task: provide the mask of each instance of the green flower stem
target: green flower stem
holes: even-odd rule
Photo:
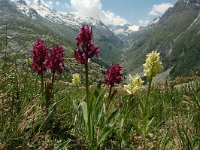
[[[148,98],[150,93],[152,81],[153,77],[151,76],[149,80],[149,84],[148,89],[147,98]]]
[[[148,89],[147,93],[147,97],[145,101],[145,111],[144,115],[146,116],[148,112],[147,111],[148,104],[150,91],[151,90],[151,86],[153,77],[151,76],[149,79]]]
[[[106,115],[108,112],[108,110],[110,106],[111,101],[111,97],[112,91],[113,86],[110,86],[109,92],[108,99],[106,103]]]
[[[51,89],[50,96],[53,97],[54,88],[55,78],[55,73],[52,74]],[[50,98],[50,100],[51,100],[51,99]]]
[[[1,122],[1,127],[3,127],[4,123],[4,109],[5,111],[4,106],[5,108],[4,98],[2,98],[2,102],[1,111],[2,111],[1,116],[2,124]]]
[[[119,140],[120,150],[124,149],[122,148],[123,144],[123,140],[127,140],[125,138],[125,130],[124,128],[130,115],[130,114],[132,111],[133,110],[130,104],[130,102],[134,99],[134,95],[131,94],[129,97],[129,99],[127,99],[125,104],[124,107],[124,114],[122,118],[121,117],[121,122],[120,133]]]
[[[149,81],[147,95],[144,106],[145,111],[144,109],[145,112],[144,113],[143,119],[144,117],[143,124],[143,131],[144,143],[144,147],[146,144],[146,137],[147,131],[146,131],[148,123],[148,118],[149,104],[149,96],[151,88],[152,81],[153,77],[151,76],[149,79]]]
[[[88,149],[91,150],[95,149],[94,146],[93,141],[94,143],[94,131],[92,121],[91,115],[92,111],[90,106],[91,104],[89,97],[89,89],[88,74],[88,65],[86,62],[85,66],[85,70],[86,86],[86,98],[88,118],[88,122],[86,126],[87,126],[87,134],[89,142]]]
[[[45,102],[47,115],[49,112],[48,111],[49,105],[50,107],[50,102],[53,95],[53,91],[55,78],[55,73],[52,73],[52,77],[50,85],[50,87],[46,87],[45,90]]]
[[[52,76],[52,82],[51,80],[52,86],[52,91],[51,91],[53,94],[53,90],[55,78],[55,73],[53,73]]]
[[[108,99],[109,101],[111,96],[113,86],[110,86]]]
[[[86,101],[88,105],[89,103],[89,88],[88,75],[88,65],[86,62],[85,67],[85,71],[86,85]]]
[[[42,109],[45,104],[44,103],[45,100],[44,97],[44,77],[42,73],[41,75],[41,93],[42,97],[41,104]]]

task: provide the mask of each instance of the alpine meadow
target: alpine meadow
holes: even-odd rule
[[[138,25],[132,24],[114,13],[114,3],[110,6],[108,1],[100,0],[63,0],[59,1],[53,0],[0,0],[0,150],[135,150],[200,150],[200,0],[176,0],[175,4],[161,2],[159,9],[165,9],[162,14],[151,21],[140,20]],[[148,15],[156,16],[158,12],[158,5],[152,3],[153,8]],[[69,12],[57,10],[52,7],[67,8]],[[112,11],[105,10],[108,6],[112,7]],[[141,14],[145,8],[141,8]],[[98,15],[92,13],[98,11]]]

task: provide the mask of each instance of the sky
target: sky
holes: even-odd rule
[[[154,18],[162,15],[169,7],[173,7],[177,0],[42,0],[43,2],[51,8],[59,11],[68,12],[75,12],[85,16],[93,17],[94,18],[100,20],[107,25],[111,24],[118,25],[123,25],[128,23],[133,25],[133,28],[137,28],[140,26],[145,26],[149,24]],[[38,1],[36,0],[25,0],[29,3],[32,1]]]

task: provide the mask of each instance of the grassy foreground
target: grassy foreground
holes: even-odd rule
[[[131,98],[125,93],[123,89],[118,86],[113,87],[114,94],[112,98],[108,99],[108,89],[102,85],[92,85],[90,88],[90,95],[95,104],[92,104],[91,112],[92,124],[92,129],[89,130],[85,121],[88,119],[85,115],[84,105],[85,97],[85,89],[83,85],[76,87],[66,83],[65,76],[57,78],[56,77],[54,91],[50,96],[47,109],[42,108],[40,105],[41,98],[40,87],[40,79],[31,70],[27,64],[21,65],[12,60],[1,61],[0,68],[0,149],[20,150],[23,149],[92,149],[91,142],[94,149],[196,149],[200,149],[200,79],[195,77],[195,81],[189,83],[181,86],[176,86],[175,81],[160,85],[153,85],[149,94],[147,103],[145,108],[145,104],[147,97],[147,89],[145,88],[138,94]],[[107,100],[111,101],[108,109],[105,113],[104,104]],[[92,131],[91,139],[90,140],[87,131]],[[179,79],[177,84],[182,84]]]

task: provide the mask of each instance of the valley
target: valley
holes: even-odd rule
[[[73,12],[63,12],[57,11],[44,4],[43,0],[26,1],[22,0],[0,0],[0,149],[5,150],[67,150],[99,150],[162,149],[178,149],[198,150],[200,146],[200,58],[200,0],[179,0],[168,8],[163,15],[154,19],[145,26],[135,26],[129,23],[121,25],[112,24],[107,25],[102,21]],[[120,18],[110,11],[104,11],[99,0],[99,8],[102,13]],[[93,4],[87,3],[89,7]]]
[[[126,60],[123,64],[125,72],[134,74],[142,71],[142,64],[144,63],[145,55],[149,52],[155,50],[161,53],[164,66],[164,71],[169,68],[173,68],[170,73],[170,77],[174,78],[177,76],[183,76],[198,75],[199,65],[198,57],[199,55],[199,46],[197,41],[199,40],[199,28],[200,16],[199,18],[200,5],[198,0],[190,1],[187,2],[183,0],[178,1],[173,8],[171,8],[161,17],[156,19],[146,27],[142,28],[135,32],[130,30],[131,25],[117,26],[107,26],[100,21],[94,19],[89,17],[82,17],[77,14],[57,12],[52,10],[46,6],[39,0],[29,6],[24,0],[20,0],[16,2],[10,2],[6,0],[1,0],[1,3],[5,9],[0,13],[8,15],[7,19],[1,14],[1,25],[4,26],[7,24],[16,31],[13,31],[14,34],[19,34],[17,30],[21,31],[19,24],[24,25],[20,27],[28,30],[20,36],[23,42],[23,37],[30,35],[27,39],[33,37],[32,39],[27,40],[29,45],[26,44],[26,49],[31,46],[35,37],[40,37],[44,38],[48,37],[49,42],[55,39],[59,39],[58,42],[69,45],[69,48],[72,53],[75,45],[74,39],[79,29],[80,25],[86,23],[92,26],[94,31],[94,38],[101,49],[100,60],[101,64],[108,65],[112,63],[121,63],[121,60]],[[189,51],[193,51],[197,57],[190,63],[193,65],[187,65],[188,62],[184,60],[190,59],[192,53]],[[18,49],[17,47],[12,49]]]

